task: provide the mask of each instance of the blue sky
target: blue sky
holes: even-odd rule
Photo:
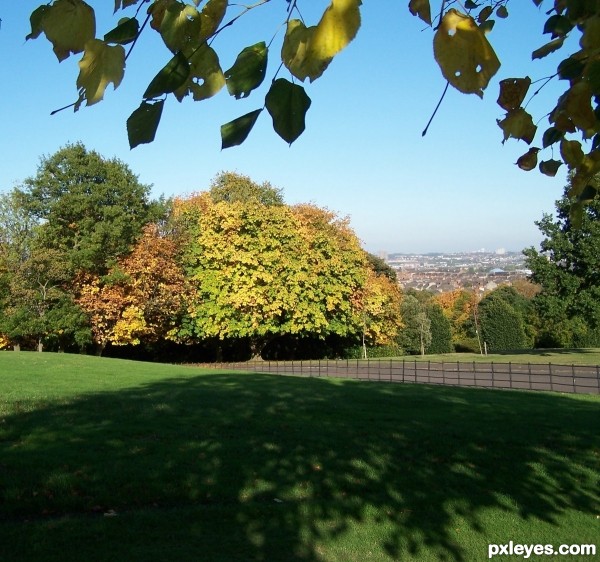
[[[75,101],[78,54],[59,64],[46,37],[24,42],[29,29],[29,13],[41,3],[23,0],[4,4],[0,10],[0,72],[4,75],[0,116],[2,126],[0,158],[0,190],[7,190],[35,173],[41,156],[50,154],[67,143],[79,141],[107,157],[115,156],[127,163],[143,182],[153,184],[153,195],[176,195],[206,189],[215,175],[222,170],[236,171],[283,188],[287,203],[312,202],[347,216],[368,251],[398,252],[461,251],[502,248],[518,251],[542,240],[535,223],[546,212],[552,212],[565,184],[564,170],[554,178],[519,170],[513,163],[529,148],[522,142],[510,141],[502,145],[502,132],[495,122],[503,113],[496,103],[499,79],[529,75],[534,80],[554,74],[558,57],[531,62],[531,52],[549,39],[541,34],[546,15],[530,1],[509,2],[510,19],[498,21],[489,37],[503,65],[482,99],[450,90],[426,137],[420,135],[446,85],[432,56],[432,32],[408,12],[408,0],[364,0],[362,28],[354,42],[334,60],[321,79],[305,86],[313,102],[307,116],[307,131],[290,147],[273,132],[269,115],[265,111],[244,145],[221,152],[219,127],[223,123],[262,106],[269,80],[246,100],[233,100],[225,91],[204,102],[168,100],[155,142],[130,151],[125,128],[126,117],[139,105],[144,88],[171,56],[154,31],[149,29],[128,60],[124,82],[115,92],[110,85],[103,102],[75,113],[68,109],[52,117],[49,112]],[[269,40],[285,17],[286,2],[275,0],[228,29],[214,43],[224,69],[231,67],[240,49],[262,40]],[[566,87],[554,80],[527,107],[538,120],[555,106],[551,103]],[[110,0],[88,2],[97,10],[99,37],[116,24]],[[299,3],[307,24],[315,24],[327,1],[308,0]],[[276,72],[279,43],[275,40],[267,77]]]

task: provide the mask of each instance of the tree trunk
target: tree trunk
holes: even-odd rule
[[[42,351],[43,353],[43,344],[40,338],[38,341],[37,347],[37,351],[41,353]]]
[[[13,348],[15,352],[20,352],[21,350],[20,344],[14,344]]]
[[[105,342],[99,342],[101,343],[97,343],[95,347],[95,355],[99,357],[101,357],[106,347],[107,343]]]

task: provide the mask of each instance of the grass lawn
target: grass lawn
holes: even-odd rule
[[[1,562],[240,561],[478,561],[487,559],[488,543],[596,544],[600,552],[600,397],[372,383],[335,379],[310,379],[212,371],[71,355],[0,352],[0,558]],[[523,556],[498,556],[494,560],[523,560]],[[558,557],[564,560],[593,560],[589,557]]]

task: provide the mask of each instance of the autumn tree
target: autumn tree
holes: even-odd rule
[[[386,274],[378,274],[369,265],[365,283],[360,296],[359,309],[360,318],[362,323],[362,337],[363,359],[368,357],[367,346],[391,346],[395,344],[399,333],[403,326],[401,310],[401,295],[397,282],[391,281]]]
[[[183,270],[174,259],[179,251],[172,240],[162,237],[155,225],[147,225],[144,230],[143,235],[129,254],[120,258],[106,275],[82,273],[77,283],[77,302],[90,317],[93,339],[99,355],[109,343],[113,345],[137,345],[143,342],[155,342],[161,339],[177,340],[177,332],[184,314],[188,295]]]
[[[238,201],[244,203],[253,202],[264,205],[283,205],[283,199],[282,190],[272,186],[268,181],[261,184],[256,183],[248,176],[232,172],[221,172],[212,180],[209,192],[212,200],[215,204],[222,201],[230,203]]]
[[[337,218],[334,214],[310,205],[291,207],[281,205],[271,206],[237,201],[213,203],[209,193],[176,202],[175,212],[193,233],[184,256],[187,273],[197,296],[190,307],[190,325],[183,327],[183,336],[200,339],[214,337],[221,339],[240,338],[249,340],[254,355],[259,355],[269,341],[284,335],[325,337],[329,334],[347,335],[358,333],[355,303],[365,278],[364,254],[356,237],[345,221]],[[189,218],[195,217],[195,225]]]
[[[60,62],[72,54],[82,53],[76,84],[79,96],[70,106],[77,110],[83,105],[93,105],[102,100],[109,84],[117,88],[124,78],[125,63],[134,48],[141,48],[138,40],[143,32],[158,32],[166,48],[165,59],[143,93],[141,104],[127,119],[130,146],[153,142],[167,97],[204,101],[223,90],[236,99],[246,98],[266,83],[270,87],[255,109],[224,124],[220,129],[223,149],[243,143],[265,109],[272,119],[275,132],[290,144],[302,134],[311,101],[302,83],[320,78],[337,54],[353,40],[361,28],[361,0],[332,0],[322,14],[307,24],[302,16],[307,3],[295,0],[280,4],[266,0],[245,7],[223,0],[192,1],[168,0],[116,0],[114,4],[115,22],[98,34],[96,12],[85,0],[54,0],[37,8],[32,14],[30,40],[45,34]],[[538,135],[536,120],[527,111],[527,96],[534,97],[539,89],[530,94],[531,77],[508,77],[501,81],[498,103],[507,114],[498,121],[504,140],[515,138],[533,146],[516,162],[524,171],[538,167],[538,152],[549,149],[550,157],[539,162],[539,171],[552,177],[563,163],[573,172],[572,194],[581,213],[581,204],[590,200],[596,191],[590,180],[600,168],[598,101],[600,90],[598,49],[600,45],[600,4],[585,0],[532,0],[540,9],[547,8],[548,18],[541,32],[539,49],[525,55],[535,60],[576,45],[575,51],[563,56],[552,79],[564,80],[566,88],[554,107],[547,107],[548,126]],[[496,20],[509,18],[510,0],[468,0],[458,6],[445,0],[407,0],[407,11],[421,19],[433,32],[433,54],[447,83],[461,92],[482,97],[492,77],[498,72],[501,64],[488,38]],[[251,10],[279,9],[283,37],[269,38],[251,45],[242,45],[233,66],[223,69],[213,40],[229,35],[231,43],[237,39],[232,33]],[[270,75],[268,62],[276,52],[276,62]],[[573,35],[579,41],[566,41]]]
[[[478,297],[476,293],[463,289],[456,289],[436,296],[434,300],[440,305],[444,314],[451,324],[452,343],[456,351],[479,351],[479,342],[477,336],[476,308],[478,303]]]

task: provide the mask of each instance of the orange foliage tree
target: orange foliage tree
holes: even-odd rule
[[[148,225],[130,254],[118,260],[106,276],[83,274],[79,277],[77,302],[90,318],[94,341],[100,353],[108,343],[115,345],[137,345],[143,341],[152,342],[161,338],[176,339],[176,327],[185,307],[187,291],[184,273],[176,261],[177,247],[174,241],[160,235],[157,225]]]

